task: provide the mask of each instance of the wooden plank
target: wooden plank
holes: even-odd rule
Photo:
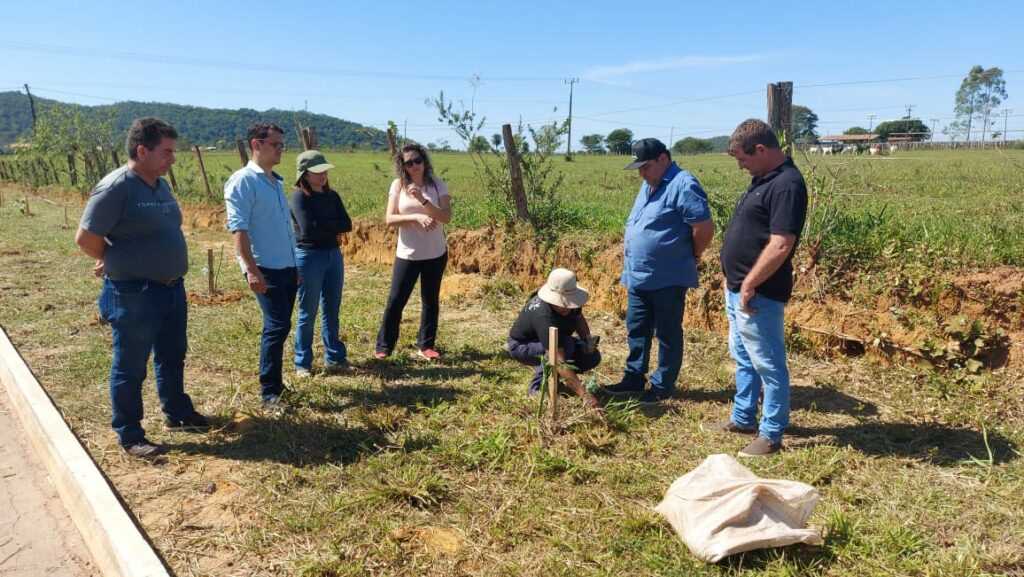
[[[249,160],[248,155],[246,149],[246,144],[244,140],[238,139],[236,142],[236,147],[240,157],[241,162],[241,166],[244,167],[248,164]]]
[[[548,389],[549,401],[549,409],[552,422],[557,422],[558,382],[558,359],[559,329],[553,326],[549,328],[549,337],[548,360],[550,365]]]
[[[170,576],[170,572],[151,546],[89,454],[71,431],[55,405],[41,386],[9,339],[5,331],[0,326],[0,379],[12,401],[12,405],[36,453],[44,464],[70,516],[79,530],[97,566],[104,576],[147,577]]]

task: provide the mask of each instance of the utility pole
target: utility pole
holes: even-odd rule
[[[1004,121],[1003,142],[1004,146],[1006,142],[1007,124],[1008,116],[1013,113],[1013,109],[1003,109]]]
[[[878,117],[874,114],[870,114],[868,115],[869,121],[869,130],[868,128],[869,133],[872,131],[874,118]]]
[[[573,78],[569,79],[565,79],[564,83],[570,84],[570,92],[569,107],[568,122],[569,120],[568,128],[567,151],[567,157],[571,157],[571,146],[572,140],[571,136],[572,122],[573,89],[573,85],[579,82],[579,78]]]
[[[36,113],[36,109],[35,109],[33,96],[31,94],[30,89],[27,83],[23,85],[25,89],[30,102],[31,111],[33,122],[33,134],[34,136],[36,125],[37,120]]]
[[[912,109],[916,106],[913,104],[907,104],[905,106],[907,110],[907,114],[905,118],[906,119],[910,119],[912,116]]]
[[[667,145],[670,150],[673,145],[674,131],[674,126],[673,126],[671,127],[670,128],[670,135],[669,142]]]
[[[937,122],[941,119],[937,118],[929,118],[932,123],[932,127],[931,140],[934,141],[934,135]]]

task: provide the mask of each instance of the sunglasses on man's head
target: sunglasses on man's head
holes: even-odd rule
[[[423,157],[418,157],[403,161],[403,165],[406,167],[411,167],[415,165],[423,164],[424,160]]]

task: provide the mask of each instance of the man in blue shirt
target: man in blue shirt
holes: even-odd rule
[[[612,395],[640,394],[640,404],[655,404],[672,396],[682,362],[684,339],[682,324],[687,289],[698,285],[697,263],[710,242],[714,230],[705,192],[695,177],[677,166],[663,143],[655,138],[638,140],[633,146],[634,160],[625,170],[636,169],[644,180],[626,224],[624,243],[624,263],[621,283],[627,287],[627,339],[629,350],[624,375],[620,382],[602,389]],[[652,341],[656,333],[658,341],[657,367],[650,377],[650,389],[645,392],[646,375],[649,365]]]
[[[156,117],[137,118],[132,124],[126,140],[127,164],[114,170],[99,182],[91,193],[76,234],[76,242],[85,253],[96,260],[93,272],[104,279],[98,304],[100,315],[112,328],[113,354],[109,383],[112,411],[112,426],[123,449],[130,455],[143,458],[154,458],[166,452],[167,447],[147,440],[141,421],[143,414],[142,384],[145,380],[148,360],[152,356],[157,391],[165,417],[165,428],[170,431],[203,432],[209,429],[208,419],[196,412],[190,397],[184,391],[184,365],[187,349],[187,308],[183,277],[189,271],[187,247],[181,228],[182,218],[179,206],[163,176],[175,161],[175,143],[179,133],[172,127]]]
[[[291,318],[299,282],[294,249],[295,245],[288,202],[284,195],[283,178],[271,169],[280,162],[285,143],[281,128],[271,123],[260,122],[252,125],[246,134],[254,157],[246,166],[232,174],[223,188],[227,215],[227,229],[232,233],[237,258],[250,288],[255,295],[263,313],[263,328],[261,336],[259,376],[263,404],[271,414],[280,414],[289,408],[281,399],[284,389],[282,376],[284,344],[291,327]]]

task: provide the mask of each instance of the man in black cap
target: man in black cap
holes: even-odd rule
[[[682,362],[684,338],[682,324],[687,289],[698,285],[697,263],[710,242],[714,230],[705,192],[695,177],[677,166],[663,143],[654,138],[638,140],[633,147],[634,160],[625,170],[636,169],[644,180],[626,224],[624,244],[624,264],[621,282],[627,289],[627,340],[629,352],[621,382],[602,389],[612,395],[640,394],[640,404],[655,404],[672,396]],[[658,341],[657,367],[650,377],[650,389],[645,392],[646,375],[649,365],[652,341],[656,333]]]

